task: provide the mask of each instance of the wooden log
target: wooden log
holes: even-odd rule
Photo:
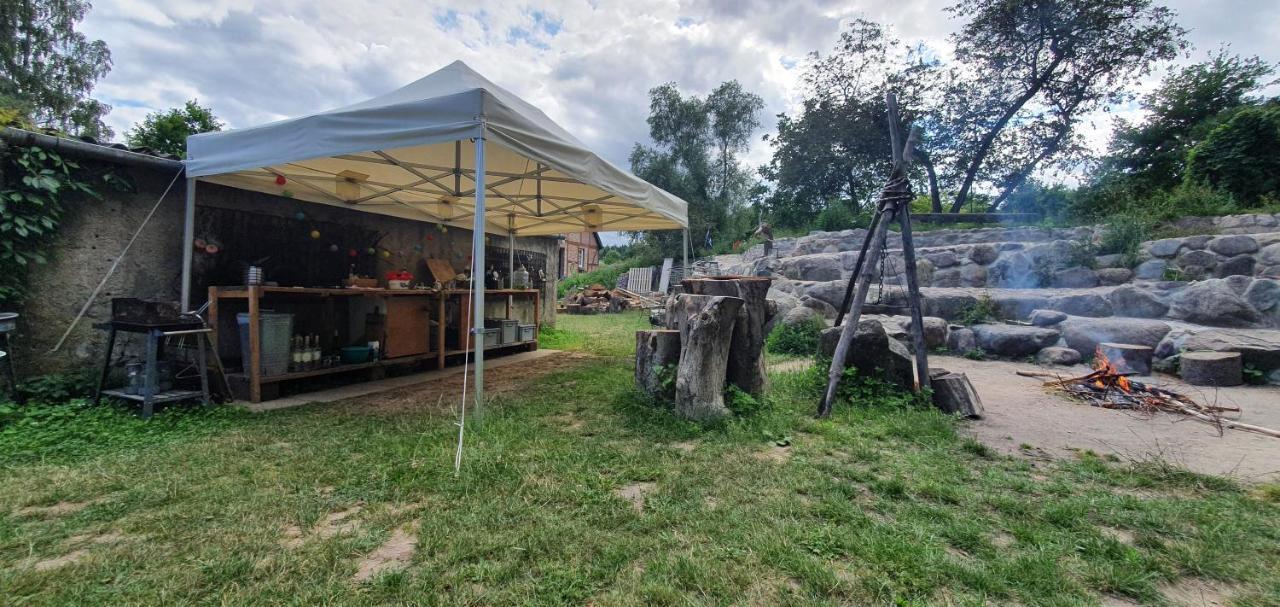
[[[680,356],[680,332],[675,330],[647,330],[636,332],[636,358],[635,379],[637,387],[652,399],[664,402],[671,402],[674,398],[675,378]]]
[[[958,414],[968,418],[981,418],[983,414],[983,406],[979,396],[967,376],[962,373],[944,372],[936,375],[932,370],[930,374],[932,393],[932,400],[935,406],[944,412]]]
[[[1183,380],[1192,385],[1225,387],[1230,386],[1237,386],[1243,383],[1242,355],[1237,352],[1192,351],[1182,353],[1179,360],[1179,373]]]
[[[686,293],[696,295],[737,297],[743,300],[734,327],[729,353],[727,381],[747,393],[757,397],[762,396],[767,386],[767,375],[764,358],[764,345],[767,337],[765,327],[776,312],[776,306],[770,306],[766,297],[772,281],[771,277],[719,276],[713,277],[684,279],[681,283]]]
[[[680,295],[675,304],[680,336],[681,350],[676,379],[675,413],[682,418],[700,421],[712,420],[730,414],[724,403],[723,395],[726,385],[726,373],[734,325],[743,300],[737,297]]]
[[[1116,369],[1118,373],[1125,374],[1150,375],[1153,355],[1153,348],[1145,346],[1119,343],[1104,342],[1097,345],[1096,354],[1106,357]]]

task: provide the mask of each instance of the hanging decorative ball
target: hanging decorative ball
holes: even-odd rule
[[[429,233],[426,237],[426,240],[431,241],[435,240],[434,239],[434,235],[430,234]]]
[[[286,189],[281,192],[281,196],[288,198],[293,198],[294,194],[291,190]]]
[[[313,239],[319,239],[321,235],[320,231],[316,230],[312,230],[311,232],[310,230],[310,237]]]
[[[305,212],[299,211],[295,214],[295,218],[300,221],[305,220],[307,216],[306,216]]]
[[[376,254],[376,250],[374,247],[370,247],[366,249],[366,253],[370,255],[372,255]]]
[[[440,227],[440,232],[443,233],[447,233],[448,230],[446,226],[442,225]]]
[[[413,248],[415,252],[420,252],[423,250],[423,246],[420,244],[415,244]],[[428,235],[428,239],[430,238]]]
[[[329,251],[332,252],[337,252],[339,249],[338,245],[332,243],[329,247]]]
[[[356,249],[352,248],[353,249],[349,249],[348,253],[349,257],[354,258],[358,257],[358,252]]]
[[[286,184],[287,180],[284,175],[276,175],[275,180],[275,184],[282,186]]]
[[[387,259],[391,257],[391,252],[387,250],[382,250],[381,253],[381,257],[385,259]]]
[[[204,249],[207,244],[205,240],[201,238],[196,238],[193,243],[195,249],[199,250]]]
[[[218,246],[214,244],[207,244],[204,248],[204,252],[210,255],[217,254],[220,250]]]

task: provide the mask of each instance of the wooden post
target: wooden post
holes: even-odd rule
[[[262,402],[261,387],[261,351],[260,318],[260,287],[256,285],[248,285],[248,327],[250,360],[246,363],[249,367],[247,373],[249,380],[250,401],[254,403]]]
[[[656,400],[668,402],[674,400],[674,382],[680,355],[680,332],[675,330],[649,330],[636,332],[636,360],[635,379],[637,387],[648,396]]]
[[[724,296],[737,297],[744,301],[738,313],[730,346],[727,373],[727,381],[747,393],[757,397],[764,393],[767,383],[767,375],[764,358],[765,326],[771,318],[767,295],[772,279],[768,277],[723,276],[698,279],[685,279],[681,283],[686,293],[697,295]]]
[[[728,356],[734,325],[743,301],[738,297],[682,295],[677,298],[679,314],[681,352],[677,371],[675,412],[679,417],[700,421],[710,420],[725,416],[730,412],[724,405],[723,394],[725,388]]]
[[[909,203],[899,207],[898,216],[902,231],[901,235],[909,303],[911,311],[912,325],[911,331],[916,367],[916,378],[915,391],[919,392],[922,388],[927,390],[931,386],[929,374],[927,346],[924,333],[922,307],[918,284],[917,267],[912,234]],[[908,154],[911,145],[909,140]]]

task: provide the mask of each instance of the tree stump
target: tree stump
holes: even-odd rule
[[[1105,356],[1114,367],[1118,373],[1125,374],[1150,375],[1152,366],[1153,348],[1139,345],[1104,342],[1097,345],[1095,356]]]
[[[721,276],[683,280],[681,284],[687,294],[736,297],[743,300],[734,327],[729,353],[727,381],[743,391],[757,397],[763,396],[767,383],[767,375],[764,358],[764,346],[767,335],[764,329],[778,309],[766,297],[772,281],[770,277]]]
[[[1232,352],[1195,351],[1181,353],[1179,371],[1183,380],[1192,385],[1225,387],[1240,385],[1243,381],[1242,357],[1240,353]]]
[[[689,295],[679,295],[669,305],[669,324],[674,319],[679,328],[681,349],[676,379],[675,412],[680,417],[700,421],[716,419],[729,413],[724,403],[723,395],[726,385],[726,375],[733,329],[743,301],[736,297]]]
[[[943,369],[930,369],[930,376],[933,404],[943,412],[959,414],[967,418],[981,418],[984,410],[981,401],[972,384],[965,374],[949,372]]]
[[[673,330],[648,330],[636,332],[636,360],[635,379],[637,387],[651,398],[665,402],[674,400],[674,381],[680,356],[680,332]]]

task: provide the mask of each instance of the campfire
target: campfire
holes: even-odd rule
[[[1129,410],[1149,413],[1166,412],[1185,415],[1218,428],[1219,432],[1227,428],[1232,428],[1249,431],[1280,438],[1280,431],[1223,418],[1222,413],[1240,413],[1239,407],[1216,404],[1205,404],[1183,394],[1130,379],[1099,348],[1095,353],[1094,371],[1086,375],[1066,379],[1050,373],[1018,371],[1019,375],[1034,377],[1047,377],[1054,378],[1045,382],[1045,387],[1087,404],[1103,408]]]

